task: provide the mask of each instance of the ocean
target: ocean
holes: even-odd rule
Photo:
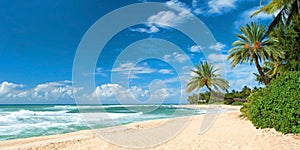
[[[101,128],[114,126],[147,120],[151,120],[176,117],[194,115],[206,113],[206,110],[199,110],[184,108],[178,105],[101,105],[0,105],[0,140],[6,140],[31,137],[59,134],[94,128]]]

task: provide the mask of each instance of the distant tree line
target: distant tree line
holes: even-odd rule
[[[220,96],[218,100],[219,101],[224,101],[225,104],[240,103],[247,102],[247,97],[252,93],[258,90],[257,86],[252,89],[246,86],[245,85],[241,91],[232,90],[230,93],[228,90],[227,90],[224,96],[223,94],[222,100]],[[211,96],[210,92],[205,92],[203,93],[195,94],[195,93],[189,96],[187,100],[188,100],[189,104],[196,104],[207,103],[212,102],[209,100],[212,100],[210,96]]]

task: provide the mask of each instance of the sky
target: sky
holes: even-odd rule
[[[239,65],[231,70],[230,62],[226,60],[231,45],[236,39],[235,34],[239,32],[239,27],[253,21],[259,21],[267,25],[272,19],[272,15],[263,14],[250,18],[251,14],[260,7],[260,0],[186,0],[152,1],[130,0],[126,1],[114,0],[33,0],[29,1],[21,0],[0,0],[0,7],[0,99],[0,104],[52,104],[69,104],[78,102],[107,104],[117,103],[186,103],[187,96],[193,93],[185,93],[185,84],[192,75],[190,71],[196,63],[207,60],[220,68],[219,74],[229,81],[230,89],[240,90],[246,85],[250,87],[259,86],[253,74],[257,71],[254,65],[246,64]],[[148,2],[157,2],[168,9],[150,13],[151,8],[137,12],[129,12],[114,18],[110,17],[105,24],[113,31],[118,25],[123,23],[128,25],[110,38],[99,51],[98,55],[88,55],[91,50],[86,47],[83,52],[87,59],[97,58],[92,70],[80,72],[80,82],[84,82],[89,79],[93,79],[94,86],[89,90],[84,86],[72,86],[78,84],[74,80],[73,66],[80,49],[80,44],[84,43],[84,39],[91,28],[96,27],[96,22],[115,11],[133,4],[148,4]],[[198,34],[200,38],[200,44],[194,41],[188,36],[177,29],[182,28],[192,30],[191,33]],[[200,19],[210,32],[206,32],[205,28],[189,27],[189,23],[195,20]],[[96,33],[97,38],[92,39],[94,45],[107,37],[110,30],[105,33]],[[139,24],[129,24],[138,15],[145,15],[150,14]],[[215,38],[210,42],[205,41],[210,38],[203,34],[210,33]],[[175,47],[163,45],[168,43],[173,43]],[[90,63],[88,59],[85,63]],[[200,91],[208,90],[204,88]]]

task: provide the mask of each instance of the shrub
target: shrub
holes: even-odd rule
[[[241,111],[245,117],[248,117],[257,128],[274,128],[278,131],[285,133],[300,133],[300,96],[299,92],[300,88],[300,72],[288,72],[272,80],[270,85],[267,88],[261,89],[251,94],[248,98],[250,102],[245,104],[241,110]]]
[[[255,91],[249,96],[248,96],[247,100],[248,98],[249,102],[244,103],[243,106],[240,111],[242,112],[243,116],[244,117],[250,119],[250,111],[254,104],[253,103],[257,101],[261,100],[264,94],[264,90],[266,89],[262,88],[260,89],[259,89]]]

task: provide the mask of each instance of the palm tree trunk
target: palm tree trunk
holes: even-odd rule
[[[213,101],[211,101],[212,99],[215,95],[211,88],[205,83],[205,85],[210,92],[210,100],[209,98],[208,103],[211,102]]]
[[[259,64],[258,57],[256,54],[254,57],[255,64],[257,69],[259,73],[262,78],[263,81],[265,85],[269,85],[270,83],[268,79],[266,77],[262,71],[262,69]]]
[[[212,89],[206,84],[205,85],[208,89],[210,92],[211,93],[212,93]]]
[[[300,0],[297,0],[298,10],[298,14],[300,17]]]

